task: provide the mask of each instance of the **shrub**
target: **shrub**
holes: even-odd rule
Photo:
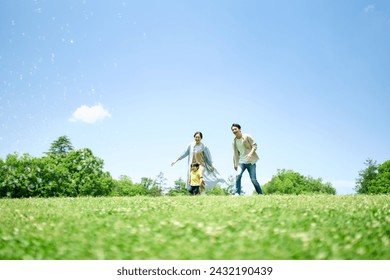
[[[266,183],[263,187],[264,193],[271,194],[273,193],[278,194],[304,194],[315,193],[336,194],[336,191],[329,182],[323,183],[321,178],[315,179],[310,176],[306,177],[296,172],[289,170],[282,169],[278,171],[277,175],[273,176],[270,182]]]
[[[147,195],[148,193],[148,189],[145,185],[139,184],[134,184],[130,178],[130,177],[123,175],[122,174],[119,179],[114,181],[114,185],[112,193],[113,196],[130,196],[143,195]]]
[[[217,185],[207,190],[206,189],[206,193],[207,195],[211,195],[224,196],[229,195],[228,191],[220,186],[218,183]]]

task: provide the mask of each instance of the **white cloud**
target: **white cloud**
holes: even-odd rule
[[[372,12],[376,11],[375,10],[375,6],[373,5],[369,5],[365,7],[364,11],[366,14]]]
[[[69,121],[73,122],[77,122],[78,121],[92,124],[96,122],[97,121],[102,120],[108,117],[109,119],[112,115],[100,104],[94,106],[90,107],[83,105],[76,109]]]

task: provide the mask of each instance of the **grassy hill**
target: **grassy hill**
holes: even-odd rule
[[[82,197],[78,198],[20,199],[0,199],[0,259],[50,259],[73,260],[124,259],[141,260],[202,259],[206,260],[225,259],[269,259],[274,260],[285,259],[289,260],[346,259],[390,259],[390,195],[370,196],[333,196],[327,195],[305,196],[286,195],[282,196],[269,195],[267,196],[233,197],[201,196],[195,197],[108,197],[96,198]]]

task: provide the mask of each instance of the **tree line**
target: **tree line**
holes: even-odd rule
[[[104,161],[94,155],[90,149],[86,148],[75,150],[68,136],[61,136],[52,143],[48,151],[44,153],[43,157],[35,158],[26,153],[21,156],[17,153],[9,154],[4,160],[0,158],[0,197],[18,198],[29,197],[65,197],[88,196],[134,196],[138,195],[149,196],[158,196],[167,195],[172,196],[189,195],[184,180],[180,178],[174,182],[174,186],[166,186],[166,180],[162,171],[153,179],[145,177],[141,178],[141,182],[133,182],[129,176],[123,175],[117,179],[113,179],[109,172],[104,171]],[[321,178],[315,179],[310,176],[306,177],[294,171],[281,168],[263,188],[265,194],[304,194],[313,193],[336,194],[336,191],[329,182],[322,182]],[[356,187],[357,193],[388,193],[390,178],[390,161],[381,165],[369,160],[367,169],[360,172]],[[207,195],[231,195],[235,193],[234,182],[234,177],[230,175],[227,186],[217,185],[206,191]]]

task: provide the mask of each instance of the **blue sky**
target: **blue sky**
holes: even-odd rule
[[[390,1],[248,1],[82,1],[10,1],[0,0],[0,158],[14,152],[40,157],[59,136],[68,135],[76,149],[87,147],[105,161],[105,169],[115,178],[122,174],[138,182],[141,177],[155,178],[162,171],[170,186],[179,177],[185,177],[186,162],[182,161],[171,167],[171,163],[193,139],[194,132],[200,130],[204,135],[203,142],[210,147],[215,166],[224,177],[234,174],[231,143],[233,136],[229,128],[233,122],[241,123],[243,133],[249,133],[258,141],[260,159],[256,168],[260,184],[268,182],[279,169],[291,169],[304,175],[331,182],[339,194],[352,193],[359,170],[364,169],[364,161],[369,157],[380,163],[390,159],[390,111]],[[254,189],[245,174],[245,191],[250,194]]]

